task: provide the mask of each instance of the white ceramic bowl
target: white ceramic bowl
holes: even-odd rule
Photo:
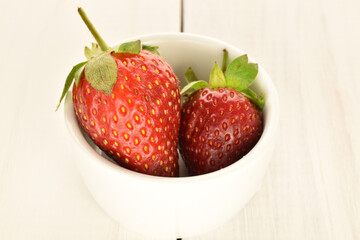
[[[264,130],[262,136],[256,146],[245,156],[239,161],[219,171],[199,176],[185,177],[185,169],[181,163],[181,173],[183,177],[175,178],[155,177],[130,171],[115,164],[102,154],[100,150],[83,134],[77,123],[69,93],[66,99],[65,104],[65,119],[70,134],[75,142],[74,149],[78,166],[85,183],[94,198],[104,210],[125,228],[147,236],[172,239],[200,234],[213,229],[225,223],[238,213],[252,197],[259,188],[271,157],[279,118],[279,102],[277,92],[270,78],[259,64],[259,72],[253,86],[258,91],[264,93],[266,100],[264,111]],[[124,41],[140,39],[145,43],[160,46],[159,50],[166,61],[170,64],[181,81],[180,85],[184,86],[183,75],[188,67],[192,66],[199,78],[207,80],[211,69],[215,60],[222,62],[222,51],[225,47],[229,52],[230,60],[245,53],[241,50],[224,42],[207,37],[197,35],[180,33],[161,33],[135,37]],[[251,63],[255,61],[249,57]]]

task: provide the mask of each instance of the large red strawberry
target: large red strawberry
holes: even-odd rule
[[[116,49],[109,48],[90,23],[82,9],[79,7],[79,12],[100,46],[100,50],[95,43],[91,48],[85,48],[85,54],[88,60],[75,66],[68,76],[61,99],[64,97],[74,79],[73,92],[73,105],[78,121],[84,130],[103,151],[123,167],[146,174],[162,176],[178,176],[178,156],[177,152],[178,134],[180,119],[180,96],[178,82],[172,69],[162,58],[157,55],[156,47],[141,45],[140,41],[129,42],[122,44]]]
[[[222,70],[216,62],[210,74],[209,83],[198,79],[190,67],[185,76],[189,84],[183,88],[182,93],[192,88],[197,90],[187,97],[182,107],[179,144],[180,152],[187,167],[190,175],[197,175],[212,172],[228,166],[241,158],[251,150],[258,141],[262,133],[263,127],[262,113],[261,110],[264,104],[264,100],[262,95],[258,96],[251,90],[248,87],[256,77],[258,70],[257,64],[249,63],[246,55],[241,56],[232,61],[227,68],[227,52],[225,52]]]

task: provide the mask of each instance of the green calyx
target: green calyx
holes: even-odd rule
[[[191,89],[197,90],[208,87],[211,89],[224,88],[233,89],[240,92],[251,101],[260,109],[263,109],[265,101],[264,100],[264,96],[262,94],[258,95],[248,87],[252,84],[256,77],[258,72],[258,64],[248,62],[248,57],[246,54],[236,58],[228,64],[228,51],[224,48],[222,68],[220,68],[219,64],[215,62],[210,74],[209,82],[203,80],[199,80],[196,76],[192,68],[188,69],[185,74],[185,79],[188,84],[182,89],[181,94],[186,92]]]
[[[82,8],[78,8],[78,12],[96,41],[98,43],[92,43],[91,47],[85,47],[84,53],[87,60],[74,66],[68,75],[66,79],[62,94],[56,109],[57,110],[74,81],[77,86],[83,74],[84,73],[87,80],[93,88],[106,94],[110,95],[117,80],[118,67],[115,60],[112,55],[114,53],[140,54],[141,50],[146,50],[160,56],[157,46],[142,45],[140,40],[123,43],[116,48],[110,48],[102,38],[91,22]]]

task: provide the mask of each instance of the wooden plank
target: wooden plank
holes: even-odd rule
[[[359,151],[360,119],[357,103],[357,94],[360,90],[358,66],[360,62],[358,43],[360,39],[358,28],[360,6],[358,1],[314,1],[258,0],[245,2],[232,0],[222,2],[213,0],[207,1],[185,1],[185,31],[211,36],[231,43],[246,51],[268,70],[276,85],[280,95],[282,112],[277,145],[270,168],[260,191],[241,213],[229,223],[216,231],[192,239],[356,239],[360,239],[360,155]]]
[[[83,7],[108,44],[112,44],[130,36],[162,31],[179,31],[179,1],[154,0],[150,1],[106,1],[45,1],[41,0],[27,1],[3,1],[0,10],[0,17],[2,56],[0,60],[0,76],[2,87],[0,106],[1,111],[0,126],[1,133],[0,144],[0,239],[16,240],[31,239],[116,239],[127,234],[96,204],[82,182],[74,162],[74,154],[69,143],[63,140],[68,139],[61,109],[56,114],[54,111],[60,96],[65,79],[72,66],[84,59],[83,52],[84,47],[94,41],[77,14],[77,6]],[[124,239],[144,239],[133,235]]]

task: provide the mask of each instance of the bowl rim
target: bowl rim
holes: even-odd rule
[[[238,161],[222,169],[209,173],[195,176],[177,177],[165,177],[148,175],[127,169],[110,161],[99,154],[90,145],[83,136],[75,115],[72,104],[71,91],[68,91],[65,101],[64,108],[64,116],[67,128],[70,132],[73,140],[79,145],[77,146],[84,149],[89,157],[89,161],[91,160],[99,166],[115,174],[121,174],[125,177],[138,181],[142,181],[165,184],[181,184],[207,181],[231,175],[245,169],[256,161],[262,155],[261,150],[271,143],[272,137],[276,134],[276,130],[279,122],[280,108],[279,97],[276,89],[270,77],[259,63],[259,71],[267,83],[268,92],[271,92],[271,98],[266,97],[266,103],[264,109],[267,109],[267,104],[270,100],[271,104],[270,111],[267,111],[266,121],[262,135],[257,143],[251,151],[244,156]],[[184,38],[184,40],[205,41],[209,43],[214,43],[220,45],[224,48],[235,50],[244,54],[245,52],[231,44],[212,37],[191,33],[167,32],[154,33],[135,36],[125,39],[122,42],[130,41],[139,39],[145,42],[150,40],[156,42],[168,38]],[[249,61],[254,62],[252,57],[248,54]],[[114,46],[119,45],[114,43]]]

